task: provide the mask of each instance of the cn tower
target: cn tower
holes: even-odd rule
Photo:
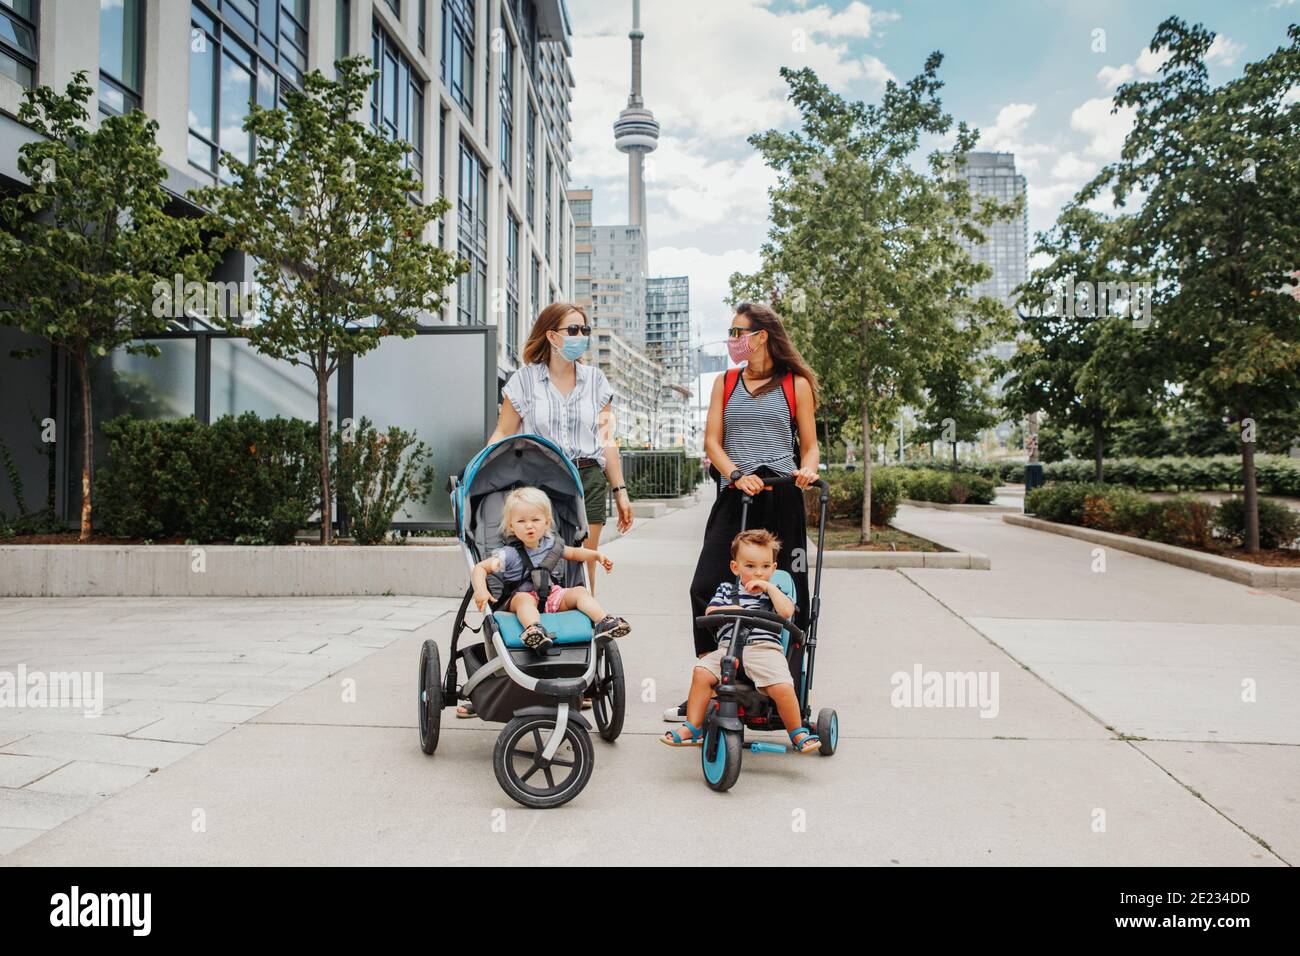
[[[640,0],[633,0],[633,26],[629,35],[632,45],[631,89],[627,106],[620,114],[614,126],[616,148],[628,154],[628,220],[630,225],[640,227],[644,244],[646,231],[646,206],[644,172],[645,155],[656,149],[660,128],[651,111],[645,108],[642,96],[641,44],[645,34],[640,30]]]

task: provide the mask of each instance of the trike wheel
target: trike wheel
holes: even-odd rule
[[[740,731],[722,729],[714,725],[706,725],[704,741],[701,747],[702,770],[706,781],[713,790],[721,792],[731,789],[737,780],[741,770],[742,736]]]
[[[823,708],[818,713],[816,725],[816,733],[821,742],[819,750],[820,755],[829,756],[834,754],[837,746],[839,729],[837,712],[830,708]]]

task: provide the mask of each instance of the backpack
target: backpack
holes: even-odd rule
[[[797,403],[794,376],[793,372],[787,371],[782,378],[781,388],[789,409],[793,456],[797,465],[800,459],[800,453],[796,415]],[[730,398],[739,384],[742,366],[726,370],[724,381],[724,392],[722,405],[723,413],[723,440],[725,444],[725,411]],[[710,477],[721,486],[723,476],[710,461],[709,470]]]

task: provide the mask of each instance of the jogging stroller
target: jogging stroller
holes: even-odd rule
[[[622,731],[625,708],[625,682],[620,654],[613,639],[594,640],[592,621],[579,610],[541,615],[541,625],[552,636],[553,646],[541,652],[527,648],[521,639],[522,627],[513,612],[485,613],[477,628],[465,620],[472,607],[473,586],[469,584],[454,621],[446,673],[441,672],[438,644],[428,639],[422,647],[419,668],[419,735],[423,753],[433,754],[438,744],[442,708],[470,701],[481,720],[506,723],[494,747],[493,766],[498,781],[507,794],[525,807],[548,808],[562,805],[579,794],[590,779],[594,758],[588,723],[581,713],[583,696],[590,694],[599,735],[612,743]],[[550,497],[554,515],[552,533],[568,545],[580,546],[588,535],[582,485],[577,470],[556,445],[536,435],[515,435],[484,448],[448,486],[456,530],[469,569],[503,545],[499,527],[507,494],[518,486],[536,486]],[[564,560],[560,585],[587,585],[585,564]],[[466,629],[483,635],[483,641],[460,648],[459,639]],[[488,578],[495,597],[494,576]]]
[[[820,586],[823,563],[825,528],[829,493],[826,483],[819,478],[813,486],[819,489],[818,552],[806,631],[773,613],[762,610],[724,611],[695,618],[697,626],[718,629],[731,625],[729,655],[722,659],[720,680],[702,723],[701,767],[707,784],[716,791],[729,790],[740,776],[742,751],[782,753],[791,752],[784,744],[761,741],[745,744],[745,730],[786,730],[774,703],[753,686],[743,669],[744,648],[748,640],[741,626],[748,624],[781,624],[781,640],[796,690],[803,724],[807,727],[811,713],[810,698],[817,641],[816,632],[820,608]],[[820,738],[820,755],[833,756],[838,742],[838,715],[833,708],[821,708],[812,731]],[[787,571],[777,570],[770,580],[792,600],[796,599],[794,580]],[[765,478],[765,491],[776,485],[794,483],[793,475]],[[742,499],[741,530],[745,530],[751,496],[745,493]],[[737,577],[736,594],[741,589]]]

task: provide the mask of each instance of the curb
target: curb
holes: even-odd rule
[[[933,502],[904,498],[899,503],[914,507],[945,511],[979,514],[985,514],[1004,513],[1013,514],[1021,510],[1013,506],[992,504],[957,504]]]
[[[1003,516],[1003,521],[1010,524],[1099,544],[1260,589],[1300,588],[1300,568],[1275,568],[1218,556],[1198,553],[1189,549],[1113,533],[1052,522],[1028,516],[1009,514]]]
[[[824,555],[823,568],[834,568],[890,570],[904,568],[935,568],[955,570],[991,570],[991,559],[981,552],[863,551],[844,550],[834,551],[827,550]],[[810,548],[809,563],[816,562],[816,548]]]

